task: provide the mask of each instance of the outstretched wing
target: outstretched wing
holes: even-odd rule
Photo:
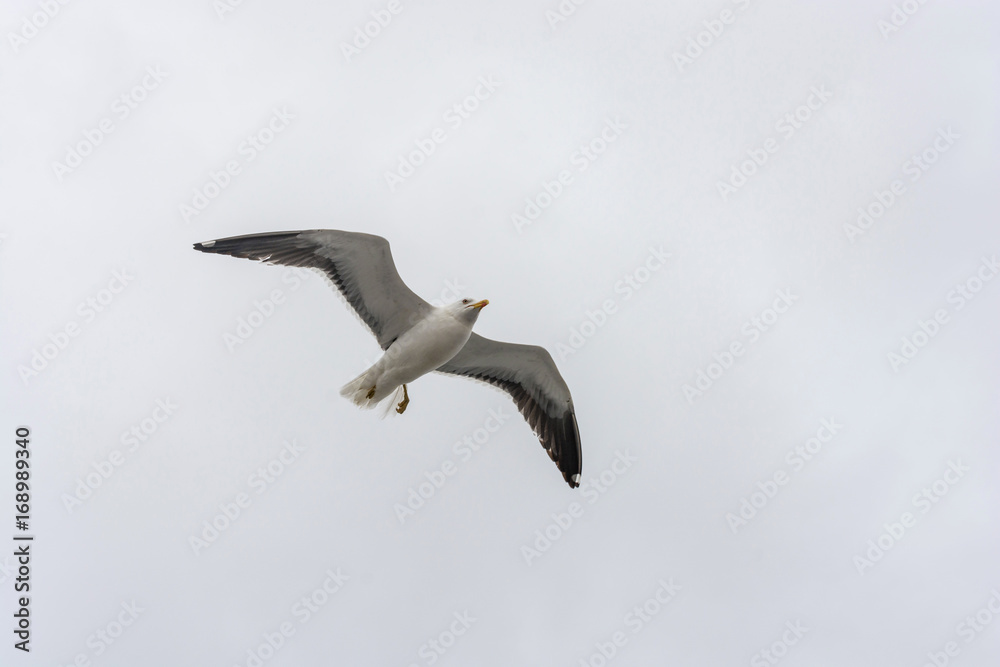
[[[382,349],[387,349],[395,339],[425,315],[432,307],[407,287],[398,274],[391,255],[388,241],[380,236],[335,230],[311,230],[256,234],[232,237],[194,244],[194,248],[203,252],[224,254],[276,264],[320,269],[327,275],[376,337]]]
[[[495,341],[472,333],[470,339],[457,355],[436,370],[440,372],[466,376],[492,384],[510,394],[521,413],[563,475],[566,482],[573,488],[579,486],[582,461],[580,438],[570,391],[557,369],[551,355],[542,347]]]

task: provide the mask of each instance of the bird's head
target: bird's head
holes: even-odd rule
[[[447,307],[454,315],[457,319],[470,324],[474,323],[477,319],[482,308],[489,304],[488,300],[472,301],[474,300],[466,298],[451,304]]]

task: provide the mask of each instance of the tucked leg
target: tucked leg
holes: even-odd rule
[[[376,387],[374,384],[368,392],[366,396],[367,399],[371,399],[374,395],[376,391]]]
[[[398,405],[396,409],[397,413],[401,414],[405,411],[409,401],[406,384],[403,384],[403,399]]]

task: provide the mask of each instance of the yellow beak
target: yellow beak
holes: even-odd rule
[[[471,304],[467,307],[480,309],[482,308],[489,304],[489,301],[485,299],[482,300],[473,304]]]

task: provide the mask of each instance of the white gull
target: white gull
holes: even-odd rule
[[[341,389],[341,394],[361,407],[370,408],[393,395],[397,413],[403,414],[409,402],[407,384],[432,371],[460,375],[483,381],[508,393],[571,488],[579,485],[582,462],[579,432],[571,395],[550,354],[543,347],[494,341],[471,331],[487,299],[474,302],[468,298],[442,307],[434,307],[411,291],[398,275],[386,239],[374,235],[334,230],[308,230],[246,235],[193,244],[197,250],[291,266],[315,268],[325,273],[375,336],[384,353],[376,363]]]

